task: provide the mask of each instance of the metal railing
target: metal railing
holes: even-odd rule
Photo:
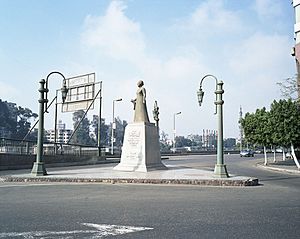
[[[0,153],[17,154],[34,154],[34,145],[36,145],[36,142],[34,141],[30,141],[26,140],[26,141],[21,140],[4,138],[0,138]]]
[[[45,142],[43,145],[43,155],[67,155],[90,156],[96,156],[99,154],[99,150],[97,146],[92,146],[72,144],[56,143],[51,142],[49,143]],[[16,154],[31,155],[29,154],[35,155],[37,150],[37,141],[23,140],[3,138],[0,138],[0,154]],[[104,153],[104,148],[100,150]]]
[[[44,142],[43,147],[43,155],[66,155],[89,156],[99,156],[99,150],[97,146],[93,146],[73,144],[69,144],[48,142]],[[36,155],[37,145],[37,141],[23,140],[3,138],[0,137],[0,154],[11,154],[32,155]],[[202,148],[197,150],[193,148],[191,150],[183,148],[176,148],[175,152],[171,150],[162,150],[161,153],[163,155],[186,154],[212,154],[216,153],[216,149],[210,149],[212,150]],[[102,153],[101,155],[108,154],[111,156],[107,146],[100,149]],[[115,156],[120,156],[121,152],[121,147],[116,147],[114,151],[115,151]],[[225,148],[225,153],[239,153],[239,151],[233,150],[226,150]]]

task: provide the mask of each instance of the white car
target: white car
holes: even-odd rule
[[[250,157],[250,156],[254,157],[254,152],[251,150],[242,150],[240,153],[240,157]]]
[[[291,154],[292,153],[287,152],[289,153],[286,153],[286,158],[288,159],[292,159],[293,158]]]

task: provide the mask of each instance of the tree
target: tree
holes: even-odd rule
[[[83,118],[85,112],[82,110],[78,110],[80,111],[75,111],[73,114],[73,121],[74,131],[79,123],[80,123],[80,124],[72,139],[72,143],[75,143],[85,145],[95,145],[95,141],[90,137],[90,127],[91,125],[88,119],[87,118]]]
[[[127,125],[128,124],[127,121],[123,120],[123,122],[118,116],[115,120],[116,125],[115,134],[115,146],[119,146],[119,147],[123,145],[123,141],[125,132],[125,128]]]
[[[298,87],[300,87],[299,85],[299,81],[297,84],[297,74],[296,76],[284,79],[282,82],[278,82],[277,84],[278,86],[279,84],[281,93],[284,98],[296,100],[297,98]],[[298,94],[298,100],[300,96]]]
[[[273,130],[274,134],[273,135],[274,139],[272,139],[278,143],[276,144],[286,147],[290,145],[293,157],[296,165],[300,169],[300,165],[295,154],[294,148],[300,146],[300,107],[298,103],[293,101],[290,99],[288,100],[280,100],[279,102],[275,101],[272,103],[270,112],[272,117],[273,125]]]
[[[287,125],[286,127],[285,122],[287,116],[285,112],[284,105],[283,101],[281,100],[278,102],[274,100],[271,106],[270,112],[271,122],[273,130],[273,140],[275,145],[285,148],[290,144],[286,138]],[[285,154],[283,149],[283,158],[285,161]],[[275,154],[275,149],[274,152]]]
[[[109,133],[108,135],[109,126],[105,124],[105,119],[103,118],[101,118],[100,136],[101,138],[101,145],[107,145],[109,142]],[[93,115],[93,119],[91,123],[92,124],[93,134],[94,132],[95,141],[97,141],[98,137],[98,124],[99,116],[97,115]]]
[[[116,128],[114,130],[114,138],[115,136],[114,146],[119,147],[121,147],[123,145],[123,141],[125,132],[125,128],[127,125],[128,124],[127,121],[123,120],[123,122],[118,116],[115,120],[115,124]],[[111,140],[112,124],[113,123],[111,123],[108,129],[108,136],[109,140]]]
[[[279,102],[275,101],[271,104],[270,112],[267,112],[265,108],[259,109],[256,110],[255,114],[247,113],[244,119],[241,120],[245,135],[245,137],[249,142],[259,144],[264,146],[265,156],[265,164],[267,164],[266,146],[273,145],[281,146],[285,147],[290,146],[295,163],[299,169],[300,166],[295,153],[295,147],[300,147],[300,106],[298,102],[289,99],[287,100],[280,100]]]
[[[244,130],[245,137],[247,141],[253,144],[257,144],[265,146],[264,147],[265,160],[265,164],[267,164],[267,160],[266,147],[273,144],[272,138],[273,140],[272,133],[272,127],[270,119],[270,113],[266,111],[266,110],[265,106],[261,109],[257,109],[255,113],[254,114],[246,113],[245,118],[241,120],[242,126]]]
[[[176,136],[175,140],[176,144],[176,147],[188,147],[192,146],[192,142],[191,140],[186,138],[183,136]]]
[[[8,120],[9,118],[9,111],[7,106],[4,101],[3,103],[0,98],[0,127],[2,130],[2,132],[6,131],[5,135],[10,135],[11,133],[11,125],[10,125]]]
[[[0,127],[6,131],[10,137],[18,139],[23,139],[23,138],[28,132],[31,126],[31,119],[35,119],[38,115],[37,114],[32,112],[30,109],[21,107],[21,106],[18,107],[15,103],[11,103],[4,101],[4,102],[0,100]]]
[[[234,149],[236,146],[236,139],[234,138],[228,138],[224,140],[224,147],[227,149]]]
[[[245,115],[245,117],[241,119],[241,122],[240,122],[243,128],[245,139],[248,141],[246,142],[254,143],[256,142],[256,138],[255,134],[256,122],[255,115],[256,114],[247,112]]]
[[[15,138],[22,139],[23,139],[26,134],[27,134],[31,127],[31,124],[30,119],[33,118],[37,118],[38,115],[37,114],[32,112],[31,110],[27,108],[23,108],[19,106],[17,112],[17,119],[16,130],[14,134],[13,134]]]
[[[164,152],[165,151],[169,151],[171,147],[168,143],[169,139],[168,138],[168,134],[167,134],[163,131],[161,129],[160,136],[160,150]]]
[[[202,136],[197,134],[196,135],[192,134],[191,134],[186,137],[192,141],[192,145],[190,146],[194,146],[199,148],[202,147]]]

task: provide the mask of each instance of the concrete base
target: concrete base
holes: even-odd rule
[[[221,165],[217,164],[215,166],[214,173],[216,177],[223,178],[227,178],[229,177],[226,167],[226,165],[222,164]]]
[[[32,169],[31,174],[35,176],[42,176],[47,175],[46,168],[45,169],[44,163],[40,162],[39,163],[35,162]]]
[[[166,170],[167,168],[161,161],[161,157],[159,143],[159,138],[157,129],[155,125],[151,123],[139,122],[141,123],[131,123],[126,126],[123,146],[122,151],[121,160],[119,164],[113,170],[136,172],[146,172],[156,170]]]
[[[205,170],[201,169],[201,163],[198,168],[191,168],[189,164],[186,165],[181,163],[187,159],[182,156],[182,161],[173,160],[172,165],[168,165],[168,170],[157,170],[145,173],[143,172],[128,172],[113,170],[113,166],[106,166],[104,167],[100,165],[83,167],[70,168],[52,169],[48,176],[41,176],[37,177],[25,171],[9,171],[8,174],[0,175],[0,187],[2,182],[22,182],[26,183],[35,182],[42,182],[47,183],[52,182],[75,183],[106,183],[113,184],[117,183],[134,184],[145,184],[186,185],[209,186],[240,186],[254,186],[259,185],[258,179],[254,178],[234,175],[230,175],[230,178],[217,178],[212,170]]]

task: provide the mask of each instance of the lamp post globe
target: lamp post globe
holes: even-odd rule
[[[61,88],[62,102],[63,103],[65,103],[67,96],[68,92],[68,88],[66,86],[66,80],[64,80],[63,83],[63,87]]]
[[[203,101],[204,93],[204,92],[201,87],[200,88],[197,92],[197,94],[199,106],[201,106]]]

